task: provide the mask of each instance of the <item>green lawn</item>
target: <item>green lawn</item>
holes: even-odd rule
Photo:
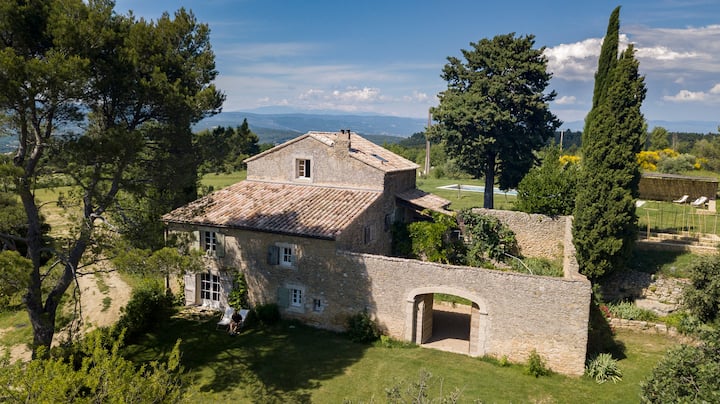
[[[218,174],[212,173],[203,175],[200,180],[201,185],[205,187],[211,187],[215,190],[223,188],[246,179],[246,171],[243,170],[227,174]]]
[[[433,374],[433,390],[437,394],[441,388],[446,393],[457,387],[463,391],[462,402],[470,402],[477,398],[485,402],[501,403],[520,402],[571,403],[579,402],[634,403],[638,401],[641,381],[648,376],[653,366],[674,341],[662,336],[620,332],[617,338],[626,347],[625,356],[619,363],[624,375],[623,382],[600,385],[588,379],[555,375],[537,378],[524,374],[521,365],[502,366],[492,361],[416,347],[408,348],[389,348],[378,345],[364,345],[352,343],[341,335],[288,322],[269,329],[247,329],[237,336],[229,336],[226,332],[215,329],[216,317],[197,319],[174,318],[163,324],[141,344],[127,347],[126,352],[131,359],[141,361],[155,360],[167,354],[177,338],[182,338],[183,361],[187,374],[196,389],[194,402],[297,402],[340,403],[347,399],[356,402],[385,402],[385,389],[403,381],[417,381],[419,372],[424,369]]]
[[[719,219],[717,213],[711,212],[704,208],[696,208],[686,204],[678,204],[669,202],[653,201],[647,201],[636,209],[639,220],[639,227],[641,232],[647,232],[649,223],[649,230],[653,232],[676,233],[690,235],[695,235],[699,233],[712,234],[719,234]]]

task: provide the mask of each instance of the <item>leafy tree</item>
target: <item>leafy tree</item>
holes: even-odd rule
[[[479,214],[472,212],[472,210],[464,210],[458,213],[458,220],[461,224],[464,230],[465,238],[468,242],[466,261],[466,265],[482,267],[486,265],[488,259],[493,259],[499,261],[506,261],[511,256],[519,255],[519,249],[514,232],[497,218],[492,216]]]
[[[451,232],[458,228],[455,218],[452,216],[426,210],[422,213],[431,217],[432,221],[421,221],[412,223],[408,225],[410,239],[412,240],[412,251],[415,256],[431,262],[435,262],[455,264],[461,263],[464,252],[464,246],[461,240],[451,240]]]
[[[115,268],[123,272],[145,276],[158,276],[164,278],[166,291],[170,293],[170,275],[180,275],[186,272],[195,272],[203,270],[202,259],[199,253],[191,253],[187,254],[179,252],[177,248],[166,247],[157,250],[130,248],[124,250],[120,249],[114,253],[112,261]]]
[[[560,160],[560,152],[559,148],[552,146],[545,151],[541,166],[533,167],[518,185],[518,195],[515,207],[519,211],[549,215],[571,215],[574,207],[579,171],[578,164],[569,162],[563,164]]]
[[[560,124],[557,118],[550,112],[548,103],[556,97],[555,92],[543,94],[552,75],[547,72],[547,59],[543,54],[544,48],[534,49],[534,36],[517,37],[513,33],[471,43],[472,50],[462,50],[465,61],[449,56],[441,77],[448,82],[448,88],[439,94],[440,104],[431,110],[434,119],[440,123],[430,129],[431,138],[442,141],[448,154],[455,157],[460,168],[476,178],[485,177],[485,189],[493,189],[497,175],[500,189],[514,188],[535,162],[534,152],[546,144]],[[487,191],[484,196],[484,208],[493,208],[493,194]]]
[[[583,134],[583,164],[574,213],[573,234],[581,273],[593,279],[617,269],[623,268],[632,251],[637,231],[637,218],[634,201],[637,197],[640,175],[637,155],[640,151],[644,134],[644,120],[640,108],[646,92],[643,77],[638,74],[638,63],[634,56],[634,49],[631,44],[615,64],[604,59],[606,44],[616,42],[611,36],[617,32],[615,17],[617,9],[612,14],[607,36],[603,44],[597,77],[603,77],[608,83],[605,91],[596,85],[598,100],[586,119],[586,128]],[[614,65],[607,76],[601,75],[606,63]]]
[[[55,317],[62,296],[86,264],[89,252],[98,253],[103,243],[97,225],[108,221],[107,213],[115,208],[121,189],[142,195],[148,184],[161,184],[164,178],[177,177],[178,182],[166,181],[167,188],[156,187],[157,196],[167,196],[168,201],[178,201],[192,195],[195,184],[180,185],[187,181],[182,171],[163,170],[162,175],[154,176],[155,157],[180,164],[165,147],[170,143],[185,151],[190,144],[189,125],[219,110],[223,97],[212,84],[216,74],[207,25],[197,23],[193,14],[181,9],[172,17],[166,13],[153,22],[116,14],[110,0],[86,2],[79,0],[18,2],[11,0],[0,0],[0,107],[6,114],[19,143],[12,162],[21,174],[14,177],[14,189],[19,195],[27,217],[27,255],[32,263],[27,290],[23,299],[32,325],[34,355],[40,346],[49,347],[55,330]],[[68,239],[49,244],[43,240],[39,206],[34,196],[37,179],[50,171],[66,174],[73,182],[73,190],[65,201],[77,217]],[[42,255],[51,251],[59,264],[51,267],[48,273],[41,271]]]
[[[210,173],[231,172],[244,168],[243,160],[259,152],[258,136],[250,130],[246,118],[241,125],[234,128],[220,126],[215,128],[201,131],[194,135],[193,142],[200,156],[201,163],[199,170],[200,174]]]
[[[55,357],[27,362],[20,361],[10,364],[7,356],[0,359],[0,402],[35,403],[71,402],[86,403],[112,402],[117,403],[137,403],[141,402],[164,403],[189,402],[188,388],[182,384],[180,362],[179,339],[171,352],[167,362],[154,361],[138,368],[135,364],[123,358],[119,352],[120,342],[116,341],[109,350],[105,346],[100,333],[95,333],[75,347],[75,356],[70,358]]]
[[[669,137],[669,133],[665,128],[661,127],[654,127],[650,134],[649,138],[650,142],[650,150],[658,150],[668,148],[670,147]]]

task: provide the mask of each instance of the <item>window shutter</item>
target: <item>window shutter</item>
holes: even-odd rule
[[[225,256],[225,235],[221,233],[217,232],[216,233],[216,257],[220,258]]]
[[[277,299],[277,303],[280,308],[285,308],[289,307],[290,293],[289,289],[281,287],[279,287],[277,292],[278,294]]]
[[[312,177],[311,176],[311,162],[308,158],[308,160],[305,160],[305,176],[308,178]]]
[[[200,230],[196,230],[192,232],[193,239],[192,242],[192,249],[196,250],[200,250],[201,241],[200,238]]]
[[[267,263],[270,265],[278,265],[279,263],[279,252],[280,250],[278,246],[272,245],[270,245],[268,250],[268,254]]]
[[[297,262],[297,253],[298,251],[296,247],[293,247],[292,249],[292,253],[290,257],[290,261],[291,265],[295,266]]]

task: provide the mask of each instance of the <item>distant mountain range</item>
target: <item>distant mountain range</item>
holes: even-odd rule
[[[193,129],[197,131],[218,126],[233,127],[240,125],[246,118],[252,131],[258,135],[261,143],[281,143],[312,130],[321,131],[337,131],[341,129],[349,129],[378,144],[395,143],[418,132],[423,132],[428,123],[426,119],[364,114],[353,115],[331,111],[321,111],[311,114],[273,109],[251,112],[224,112],[200,121]],[[717,133],[720,121],[668,121],[654,120],[648,122],[648,131],[659,125],[671,132],[690,133]],[[0,153],[9,152],[17,146],[17,140],[13,137],[0,137]],[[583,131],[584,121],[564,122],[561,128],[576,131]]]
[[[415,133],[424,131],[427,124],[427,120],[412,118],[377,115],[353,115],[328,112],[319,114],[293,113],[278,113],[226,112],[204,119],[194,126],[195,131],[219,126],[232,127],[240,125],[246,119],[251,130],[258,135],[261,143],[279,143],[310,131],[338,131],[342,129],[349,129],[377,143],[383,143],[377,139],[385,139],[390,142],[396,142]]]

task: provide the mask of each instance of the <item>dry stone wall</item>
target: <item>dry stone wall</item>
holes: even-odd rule
[[[537,214],[530,214],[522,212],[490,209],[479,208],[472,211],[476,213],[494,216],[509,227],[515,233],[522,255],[532,257],[541,257],[552,259],[563,256],[566,243],[567,227],[570,217],[566,216],[558,216],[554,217]]]

